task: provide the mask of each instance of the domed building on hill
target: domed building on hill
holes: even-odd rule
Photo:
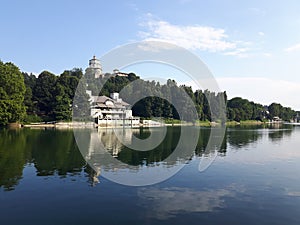
[[[105,76],[118,76],[127,77],[128,75],[128,73],[122,72],[117,69],[115,69],[111,72],[113,73],[103,73],[102,68],[102,66],[100,60],[96,58],[95,54],[92,59],[89,60],[89,65],[86,69],[85,72],[85,76],[91,78],[101,78]]]
[[[102,67],[99,59],[97,59],[95,55],[94,55],[92,59],[89,60],[89,66],[85,71],[86,76],[88,77],[99,78],[103,76],[102,69]]]

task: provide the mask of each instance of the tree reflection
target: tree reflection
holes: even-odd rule
[[[75,174],[81,171],[83,166],[85,165],[85,161],[79,151],[73,136],[73,132],[69,130],[46,130],[43,132],[41,132],[32,150],[32,156],[34,159],[34,164],[37,170],[37,176],[45,176],[52,175],[56,173],[62,176],[68,173]]]
[[[122,163],[134,166],[138,169],[142,166],[153,166],[161,162],[171,155],[178,143],[181,133],[181,127],[169,127],[164,140],[155,149],[148,151],[135,151],[121,144],[111,130],[104,130],[94,131],[81,129],[79,136],[84,140],[79,152],[72,130],[43,130],[39,129],[35,130],[28,129],[12,130],[0,130],[0,186],[5,190],[14,190],[22,177],[24,168],[28,163],[32,163],[36,167],[36,176],[49,176],[56,175],[61,177],[65,177],[71,175],[77,175],[83,172],[87,175],[88,182],[93,185],[97,183],[100,172],[93,167],[88,166],[85,160],[93,157],[98,154],[89,151],[92,144],[92,133],[96,135],[96,138],[100,138],[110,154]],[[218,156],[225,156],[228,146],[240,149],[252,143],[256,142],[264,136],[273,141],[277,142],[291,135],[293,131],[292,127],[283,127],[283,130],[273,126],[269,129],[261,128],[251,128],[237,127],[227,129],[224,139],[221,145],[218,149]],[[197,157],[201,157],[211,153],[216,149],[206,150],[207,145],[211,134],[211,128],[201,128],[197,146],[194,152]],[[150,130],[146,129],[139,129],[135,130],[129,129],[124,134],[130,143],[132,135],[142,139],[149,137]],[[168,166],[173,166],[177,163],[185,163],[189,159],[185,156],[194,157],[187,151],[189,144],[187,142],[182,151],[183,153],[175,160],[168,164]],[[99,165],[110,170],[111,165],[108,160],[106,165]]]
[[[20,130],[1,130],[0,133],[1,138],[0,141],[0,187],[2,187],[6,190],[14,190],[15,186],[18,185],[19,181],[22,177],[23,169],[27,163],[33,163],[36,168],[38,176],[47,176],[57,174],[64,177],[67,173],[73,175],[79,173],[85,164],[85,162],[77,147],[72,131],[46,130],[39,130],[22,129]]]
[[[31,152],[28,146],[31,142],[31,138],[29,137],[30,133],[26,130],[0,130],[0,137],[1,135],[0,144],[0,187],[4,187],[4,190],[13,190],[18,183],[22,176],[23,169],[26,163],[31,162]]]
[[[261,138],[263,133],[255,129],[229,129],[227,132],[227,143],[236,148],[242,148],[252,143],[257,141],[260,137]]]
[[[281,139],[291,136],[293,130],[291,129],[277,129],[279,130],[274,130],[270,132],[269,132],[268,136],[271,141],[274,142],[280,142],[281,140]]]
[[[171,133],[169,128],[169,132],[166,133],[166,136],[162,142],[155,149],[148,151],[136,151],[126,147],[123,147],[121,151],[117,154],[118,159],[124,163],[131,165],[137,166],[138,165],[148,165],[156,162],[160,162],[164,160],[173,152],[177,145],[180,135],[180,127],[172,128],[172,132]],[[133,134],[139,138],[144,138],[144,137],[149,135],[150,131],[147,129],[141,129],[138,131],[140,132]]]
[[[202,128],[200,131],[200,135],[199,137],[197,146],[195,150],[195,154],[199,157],[203,156],[203,155],[212,153],[214,153],[210,151],[215,151],[215,149],[208,150],[207,147],[211,133],[211,128]],[[216,147],[219,156],[224,156],[226,155],[227,147],[227,132],[225,132],[221,146],[217,147]],[[219,128],[214,128],[217,129]]]

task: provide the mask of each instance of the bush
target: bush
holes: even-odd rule
[[[23,121],[25,124],[34,123],[42,122],[42,120],[39,116],[35,115],[26,115]]]

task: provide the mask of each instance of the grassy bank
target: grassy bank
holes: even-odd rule
[[[264,124],[264,122],[255,120],[246,120],[244,121],[238,121],[240,122],[234,121],[228,121],[226,122],[226,126],[231,126],[248,125],[259,125]],[[202,121],[197,120],[195,124],[196,126],[205,127],[212,127],[222,125],[218,122]],[[168,124],[179,124],[182,122],[179,120],[165,120],[165,123]]]
[[[226,126],[231,126],[248,125],[259,125],[264,124],[264,122],[255,120],[246,120],[244,121],[238,121],[240,122],[234,121],[228,121],[226,122]],[[203,121],[197,121],[196,125],[206,127],[211,127],[221,125],[221,124],[217,122]]]
[[[230,126],[245,125],[259,125],[264,124],[264,122],[256,120],[246,120],[244,121],[238,121],[240,122],[234,121],[228,121],[226,122],[226,126]]]
[[[214,125],[215,125],[215,123],[213,124],[212,122],[208,121],[197,121],[196,124],[197,126],[206,127],[210,127]]]

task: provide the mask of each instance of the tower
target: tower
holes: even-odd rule
[[[89,66],[86,70],[86,76],[96,78],[98,78],[102,76],[102,67],[99,59],[97,59],[95,55],[94,55],[92,59],[89,60]]]

